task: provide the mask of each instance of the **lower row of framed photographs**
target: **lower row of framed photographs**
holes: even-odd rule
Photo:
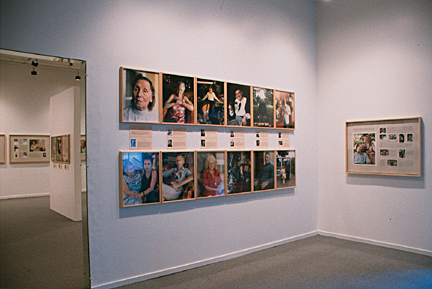
[[[127,207],[197,199],[272,190],[287,188],[294,188],[296,184],[295,178],[296,174],[295,165],[295,149],[287,150],[270,150],[248,151],[233,150],[227,151],[130,151],[121,151],[119,156],[120,164],[120,207]]]

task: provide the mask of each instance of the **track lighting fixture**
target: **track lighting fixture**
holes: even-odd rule
[[[31,65],[33,66],[33,70],[31,71],[31,75],[37,75],[37,71],[34,69],[38,66],[38,62],[36,59],[32,61]]]
[[[75,76],[75,80],[78,81],[82,80],[81,79],[80,74],[79,76],[79,72],[77,69],[77,75]]]

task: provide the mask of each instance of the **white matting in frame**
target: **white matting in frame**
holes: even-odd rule
[[[346,122],[346,173],[369,174],[411,176],[421,177],[421,117],[414,118],[408,118],[381,120]]]

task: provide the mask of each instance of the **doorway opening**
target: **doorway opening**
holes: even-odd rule
[[[90,288],[89,248],[88,243],[86,119],[86,61],[77,59],[20,52],[0,49],[0,221],[0,243],[1,249],[0,287],[13,288],[64,288],[79,287]],[[52,139],[62,139],[65,145],[61,151],[62,158],[56,160]]]

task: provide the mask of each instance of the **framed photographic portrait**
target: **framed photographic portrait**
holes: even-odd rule
[[[346,122],[346,173],[409,176],[421,177],[421,117],[415,117],[409,118],[378,120],[358,121]]]
[[[227,105],[226,103],[227,111],[227,125],[240,126],[244,126],[251,127],[251,86],[241,85],[239,84],[227,83]]]
[[[162,202],[167,202],[179,200],[188,200],[195,199],[196,197],[194,182],[194,151],[185,151],[183,152],[162,152]]]
[[[274,99],[273,90],[264,88],[257,87],[253,87],[253,125],[256,127],[266,127],[270,128],[274,127]]]
[[[252,191],[252,178],[251,151],[234,151],[230,150],[232,151],[227,151],[227,194],[247,193]]]
[[[120,70],[120,122],[145,123],[159,123],[159,109],[160,73],[125,68],[121,67]]]
[[[267,190],[271,190],[275,188],[274,181],[275,183],[275,168],[274,164],[275,158],[275,154],[273,150],[269,151],[254,151],[254,174],[253,179],[254,191]]]
[[[10,163],[30,163],[45,162],[49,162],[50,148],[50,143],[49,145],[50,137],[47,135],[10,135],[10,142],[9,146],[10,150]]]
[[[160,152],[145,151],[132,151],[134,152],[127,151],[123,152],[120,152],[120,207],[127,207],[141,205],[155,204],[160,203],[160,192],[159,188],[160,184],[159,176],[160,168]]]
[[[85,135],[81,135],[80,140],[80,151],[81,161],[87,160],[86,159],[86,137]]]
[[[276,160],[277,164],[276,171],[277,180],[276,187],[279,188],[291,188],[296,186],[296,182],[295,159],[295,150],[277,150],[276,153]]]
[[[6,161],[6,136],[3,134],[1,134],[0,137],[0,164],[4,164]]]
[[[182,124],[194,124],[194,101],[195,97],[194,92],[194,78],[190,77],[166,74],[163,74],[163,122]]]
[[[202,79],[198,78],[197,81],[197,123],[205,125],[205,124],[214,125],[224,125],[225,113],[224,109],[225,95],[225,87],[224,82],[219,81]]]
[[[52,148],[51,155],[51,161],[57,163],[70,164],[70,135],[62,135],[60,136],[55,136],[51,137]]]
[[[288,92],[275,90],[274,94],[275,96],[275,112],[276,128],[282,128],[295,129],[295,96],[294,92]]]
[[[225,174],[225,152],[223,151],[209,152],[211,151],[197,151],[197,163],[196,161],[197,172],[196,176],[197,182],[197,197],[200,198],[209,197],[222,196],[226,195],[225,182],[226,179]]]

